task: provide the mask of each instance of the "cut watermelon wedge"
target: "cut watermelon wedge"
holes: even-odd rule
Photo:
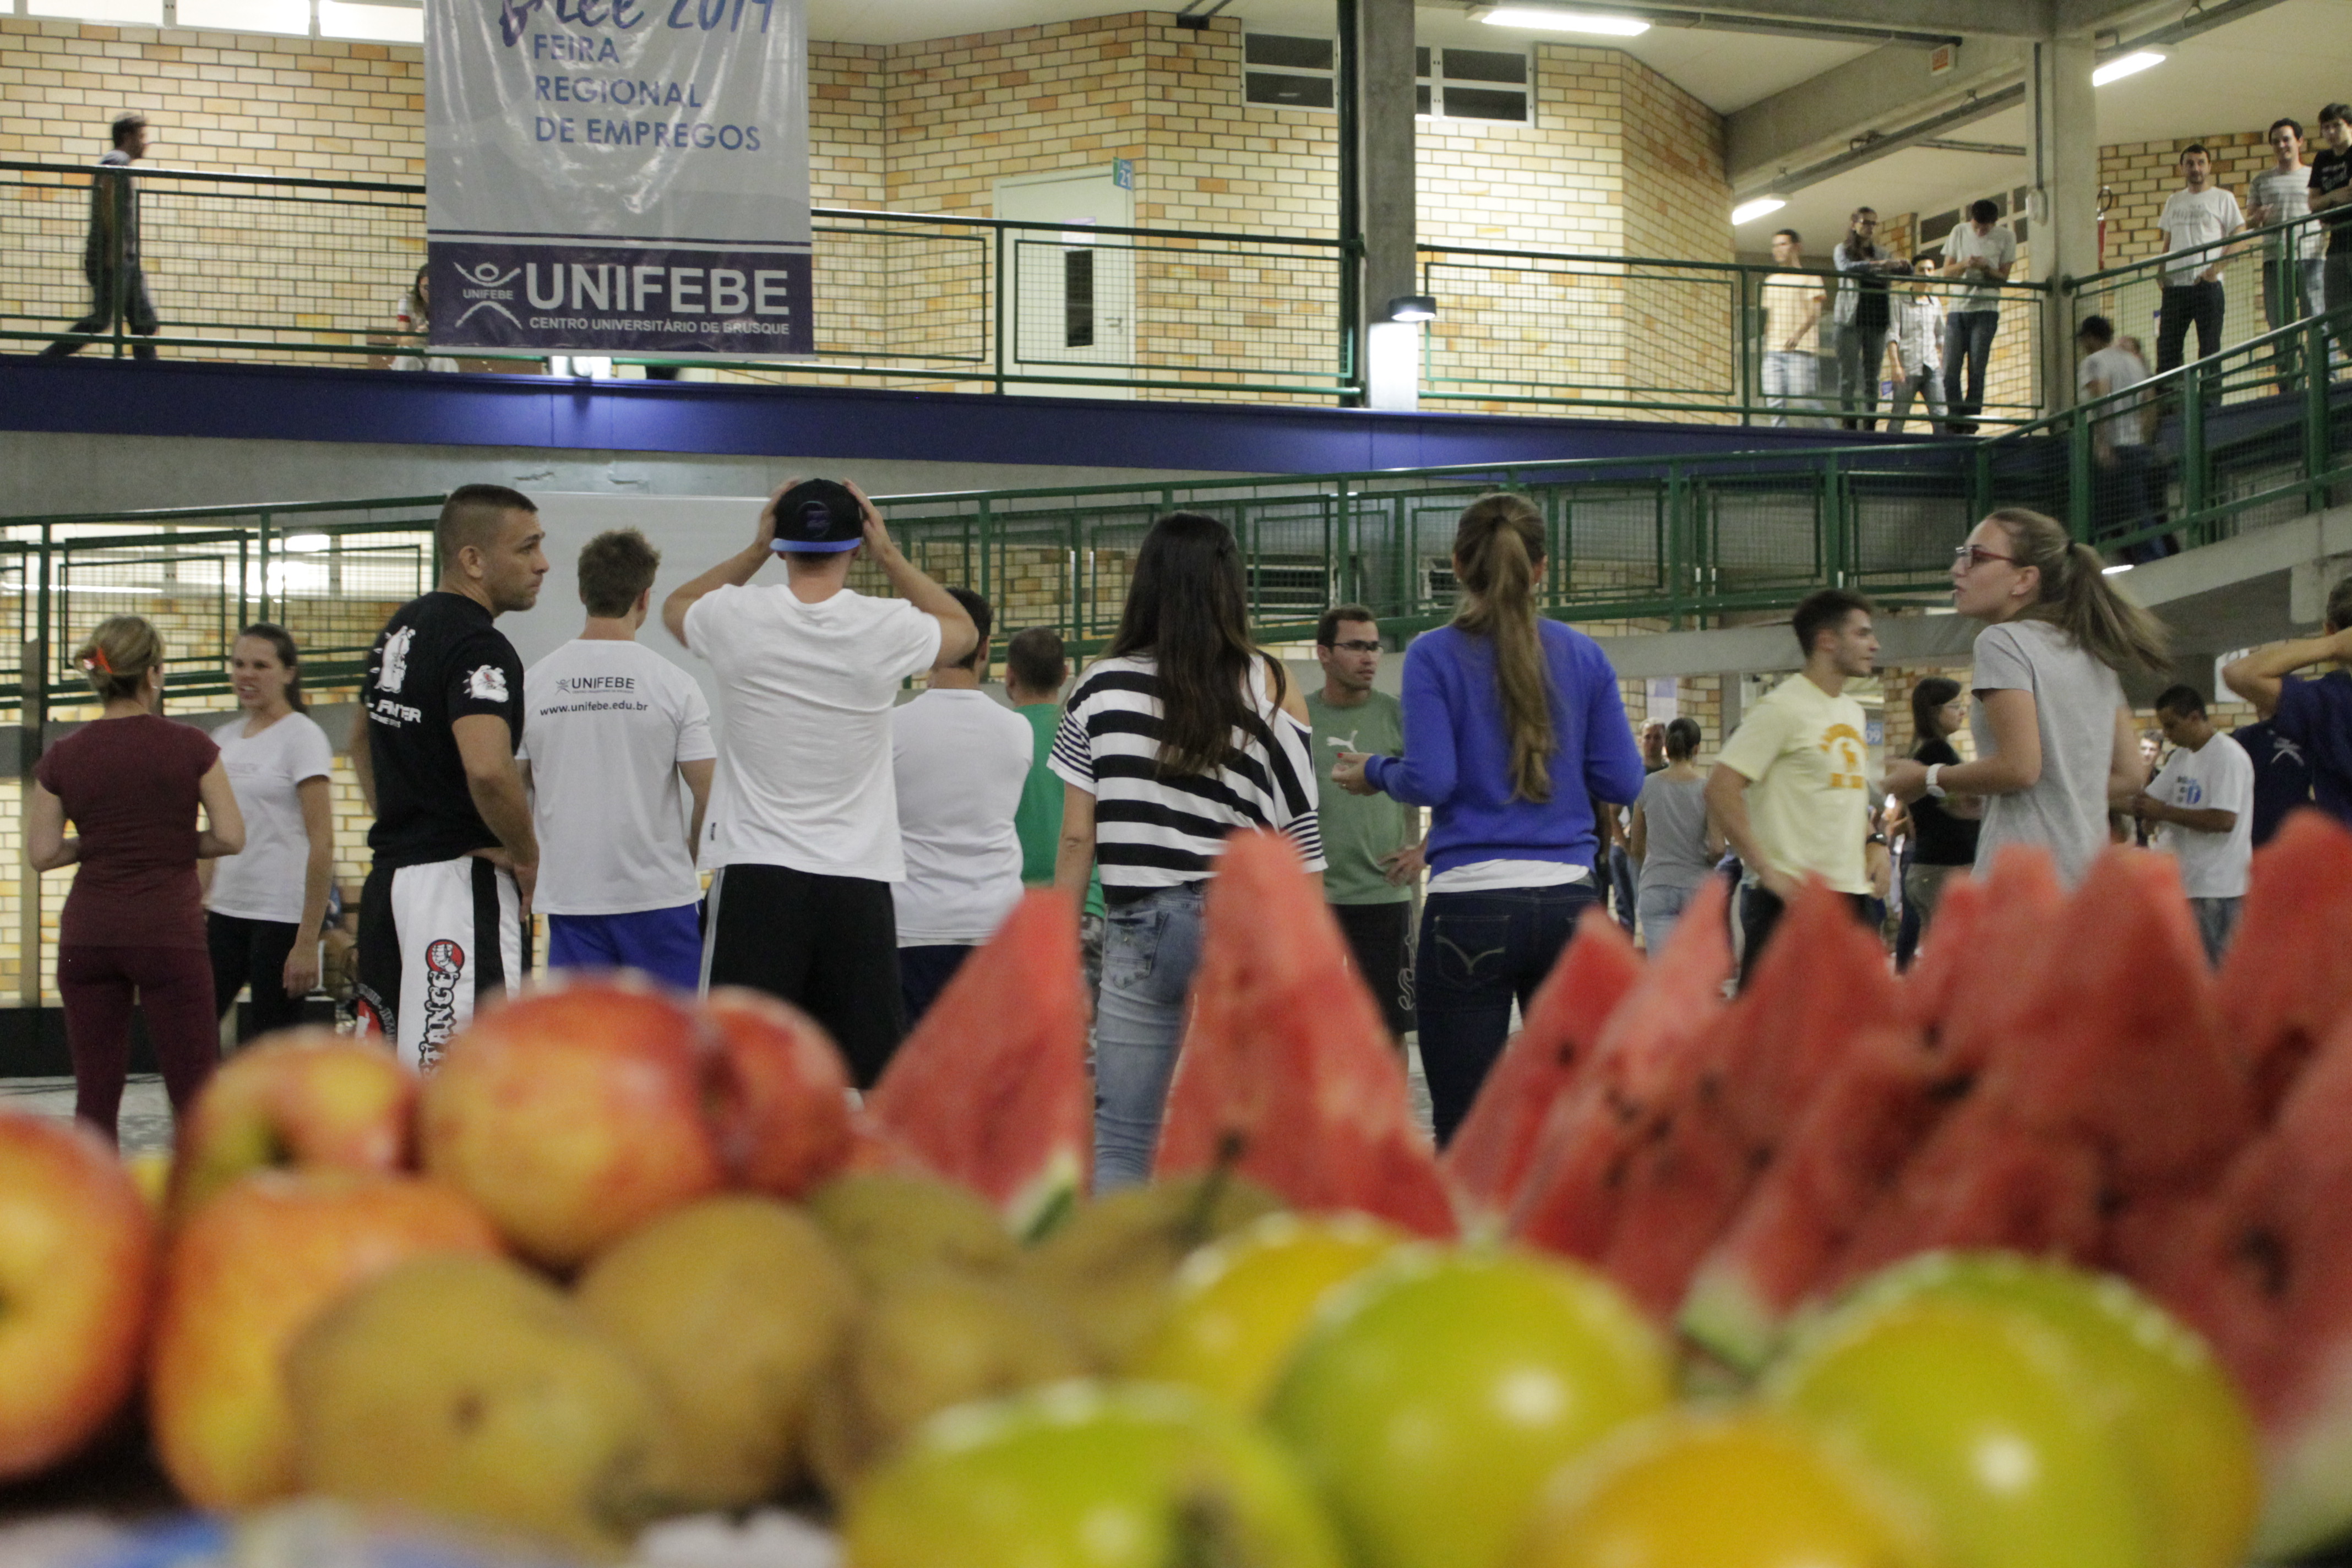
[[[1643,1142],[1655,1133],[1657,1113],[1690,1071],[1691,1060],[1724,1007],[1721,990],[1731,970],[1723,880],[1709,877],[1677,921],[1672,938],[1613,1014],[1574,1090],[1555,1102],[1541,1128],[1508,1224],[1511,1236],[1532,1246],[1586,1261],[1599,1261],[1613,1238],[1626,1171]]]
[[[1372,998],[1349,967],[1342,933],[1286,839],[1268,832],[1247,832],[1229,838],[1206,899],[1202,954],[1192,991],[1192,1013],[1172,1079],[1153,1173],[1160,1178],[1224,1166],[1258,1183],[1297,1208],[1310,1211],[1360,1210],[1424,1236],[1450,1238],[1458,1226],[1433,1152],[1412,1121],[1406,1079]]]
[[[2034,982],[2042,965],[2062,950],[2053,939],[2067,899],[2052,857],[2038,847],[2014,846],[1999,852],[1987,878],[1949,886],[1927,935],[1927,945],[1906,984],[1906,1013],[1926,1033],[1930,1045],[1963,1071],[1979,1068],[2011,1038],[2038,994]]]
[[[1498,1229],[1507,1219],[1536,1149],[1538,1136],[1551,1107],[1574,1089],[1612,1015],[1643,973],[1643,961],[1621,926],[1597,907],[1582,916],[1573,938],[1527,1007],[1521,1030],[1507,1042],[1440,1162],[1473,1231]]]
[[[992,940],[970,956],[895,1055],[865,1104],[874,1130],[940,1176],[965,1184],[999,1205],[1014,1233],[1026,1236],[1046,1228],[1087,1191],[1092,1152],[1092,1093],[1087,1068],[1087,1007],[1080,964],[1076,902],[1067,896],[1042,889],[1027,893]]]
[[[1682,1306],[1693,1272],[1731,1225],[1758,1179],[1772,1167],[1807,1103],[1843,1061],[1858,1034],[1894,1027],[1898,1018],[1898,993],[1880,942],[1853,918],[1849,900],[1813,879],[1801,889],[1737,1000],[1719,1013],[1685,1058],[1626,1168],[1617,1217],[1602,1267],[1644,1310],[1664,1320]]]
[[[2216,987],[2231,1011],[2232,1051],[2251,1086],[2257,1115],[2266,1120],[2274,1113],[2315,1047],[2352,1005],[2352,833],[2316,809],[2292,813],[2275,838],[2256,854],[2239,929],[2221,969]]]

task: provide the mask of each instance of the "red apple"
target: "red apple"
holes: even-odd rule
[[[156,1272],[156,1233],[152,1210],[110,1148],[86,1130],[67,1122],[0,1110],[0,1480],[30,1475],[75,1452],[114,1415],[135,1386],[152,1302]]]
[[[734,1089],[733,1113],[720,1128],[722,1156],[741,1186],[794,1200],[845,1169],[854,1152],[845,1066],[830,1038],[814,1018],[764,994],[739,987],[713,991],[706,1011],[728,1056]]]
[[[417,1121],[425,1171],[458,1186],[481,1205],[520,1252],[546,1266],[568,1269],[668,1208],[724,1189],[730,1177],[715,1124],[737,1117],[734,1079],[718,1032],[688,1004],[637,982],[604,978],[555,984],[485,1013],[451,1042],[436,1072],[424,1083]]]
[[[259,1172],[236,1181],[191,1215],[169,1243],[150,1363],[150,1415],[155,1447],[168,1475],[190,1502],[207,1509],[250,1506],[299,1490],[294,1426],[280,1364],[288,1346],[318,1315],[351,1288],[409,1258],[435,1253],[499,1254],[500,1240],[489,1219],[461,1194],[444,1184],[402,1174],[323,1170]]]
[[[416,1078],[388,1051],[314,1027],[283,1031],[266,1037],[229,1058],[211,1078],[181,1126],[171,1185],[170,1211],[176,1223],[242,1175],[274,1165],[394,1172],[410,1164]]]

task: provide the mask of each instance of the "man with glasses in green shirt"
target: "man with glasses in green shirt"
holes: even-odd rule
[[[1364,796],[1326,786],[1318,791],[1318,808],[1327,859],[1324,890],[1349,945],[1356,966],[1381,1005],[1391,1036],[1398,1040],[1413,1026],[1407,969],[1414,889],[1423,872],[1418,812],[1381,793]],[[1402,752],[1402,705],[1396,697],[1373,689],[1382,649],[1372,611],[1359,604],[1327,609],[1318,625],[1316,654],[1325,674],[1322,688],[1306,694],[1318,776],[1328,784],[1329,768],[1341,752],[1396,755]]]

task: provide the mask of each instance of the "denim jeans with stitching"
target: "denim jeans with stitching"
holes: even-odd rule
[[[1946,334],[1943,356],[1947,411],[1954,432],[1968,433],[1982,409],[1986,376],[1992,343],[2000,324],[2000,310],[1996,309],[1950,311],[1946,318]]]
[[[1101,978],[1095,1032],[1096,1110],[1095,1187],[1098,1193],[1143,1183],[1150,1174],[1163,1109],[1185,1022],[1187,994],[1201,953],[1202,884],[1154,890],[1135,902],[1110,905],[1105,916]]]
[[[1432,1100],[1434,1132],[1442,1147],[1465,1115],[1507,1037],[1514,998],[1524,1007],[1562,952],[1581,913],[1600,901],[1590,880],[1552,887],[1428,895],[1423,917],[1417,965],[1418,1042]]]

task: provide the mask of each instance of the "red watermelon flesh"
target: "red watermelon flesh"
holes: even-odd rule
[[[1759,1368],[1775,1349],[1788,1317],[1811,1296],[1823,1292],[1857,1226],[1944,1117],[1969,1093],[1972,1079],[1936,1061],[1915,1028],[1862,1032],[1800,1114],[1774,1163],[1761,1174],[1727,1231],[1695,1275],[1678,1321],[1691,1338],[1736,1367]]]
[[[1949,889],[1927,933],[1924,951],[1906,986],[1909,1014],[1927,1032],[1929,1044],[1963,1071],[1982,1068],[2001,1047],[2037,994],[2033,978],[2060,948],[2052,940],[2066,900],[2053,858],[2038,847],[2017,846],[2000,851],[1979,888],[1973,879]]]
[[[1305,1211],[1360,1210],[1426,1237],[1452,1237],[1458,1226],[1433,1152],[1412,1121],[1406,1079],[1370,994],[1349,967],[1341,931],[1285,837],[1252,831],[1229,838],[1206,900],[1202,958],[1193,982],[1192,1016],[1171,1082],[1153,1172],[1161,1177],[1224,1164]]]
[[[1898,1019],[1897,992],[1880,942],[1853,919],[1848,899],[1811,879],[1799,893],[1742,991],[1682,1060],[1674,1086],[1651,1115],[1647,1134],[1628,1163],[1604,1268],[1646,1310],[1664,1320],[1681,1307],[1694,1271],[1731,1224],[1759,1177],[1769,1169],[1804,1108],[1864,1031],[1892,1027]]]
[[[1526,1174],[1547,1114],[1583,1075],[1610,1018],[1643,974],[1643,961],[1621,926],[1599,908],[1587,911],[1569,945],[1526,1009],[1522,1029],[1508,1041],[1439,1162],[1473,1227],[1496,1227],[1505,1220]]]
[[[1723,1008],[1721,988],[1730,971],[1724,882],[1710,877],[1686,908],[1669,942],[1615,1010],[1574,1090],[1555,1102],[1545,1120],[1510,1216],[1509,1234],[1525,1243],[1591,1262],[1602,1258],[1612,1237],[1625,1175],[1636,1151],[1654,1131],[1656,1110],[1669,1102],[1684,1068]]]
[[[1013,1230],[1026,1235],[1087,1190],[1092,1153],[1092,1092],[1087,1067],[1087,1005],[1080,963],[1076,902],[1066,895],[1041,889],[1026,894],[992,939],[971,955],[898,1050],[865,1104],[875,1130],[935,1173],[968,1185],[1001,1206]]]
[[[2352,1005],[2352,832],[2316,809],[2292,813],[2276,837],[2256,854],[2238,932],[2221,965],[2216,989],[2231,1009],[2231,1051],[2252,1087],[2256,1114],[2266,1120],[2274,1113],[2314,1048]]]

